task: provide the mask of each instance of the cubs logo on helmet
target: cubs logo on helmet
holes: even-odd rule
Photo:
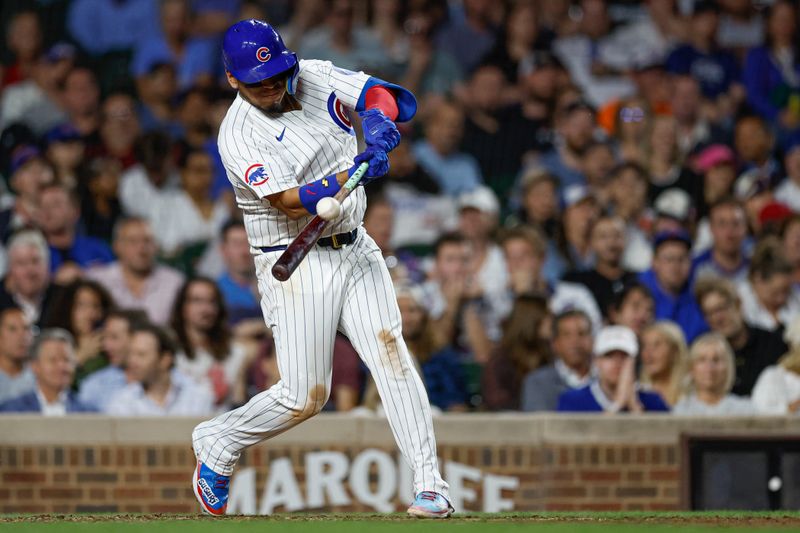
[[[248,184],[252,186],[258,186],[262,185],[268,181],[269,177],[266,173],[266,169],[264,168],[263,164],[258,163],[252,165],[246,170],[245,175],[245,179]]]
[[[259,61],[264,62],[269,61],[270,57],[271,59],[271,54],[269,53],[269,49],[266,47],[260,47],[256,52],[256,56]]]
[[[344,105],[338,98],[335,93],[331,93],[328,99],[327,106],[329,113],[335,124],[348,133],[354,134],[354,132],[350,118]]]

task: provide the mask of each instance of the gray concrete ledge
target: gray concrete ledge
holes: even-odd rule
[[[441,445],[526,445],[552,443],[636,443],[677,444],[682,433],[711,433],[765,436],[776,434],[800,436],[800,417],[729,417],[725,418],[681,417],[666,415],[624,415],[620,416],[507,413],[486,414],[447,414],[434,419],[437,441]],[[65,418],[45,418],[37,416],[1,415],[0,420],[0,445],[94,444],[99,445],[181,444],[189,442],[192,429],[201,420],[192,418],[112,418],[94,415],[76,415]],[[386,420],[382,418],[366,418],[334,413],[318,415],[276,438],[275,442],[284,445],[306,445],[313,446],[340,445],[393,446],[394,442]]]

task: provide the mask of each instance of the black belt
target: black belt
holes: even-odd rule
[[[349,232],[332,235],[328,237],[322,237],[317,242],[317,246],[327,247],[335,249],[339,249],[346,245],[349,245],[355,242],[358,234],[358,227]],[[263,253],[286,250],[287,245],[277,245],[279,246],[263,247],[258,248]]]

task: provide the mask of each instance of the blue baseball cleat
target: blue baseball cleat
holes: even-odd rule
[[[454,511],[454,509],[446,498],[437,492],[429,491],[423,491],[417,495],[412,505],[408,508],[407,513],[411,516],[422,518],[448,518]]]
[[[204,513],[219,516],[224,515],[227,507],[230,480],[230,476],[221,475],[216,473],[199,461],[198,462],[193,478],[193,486],[195,495],[199,502]]]

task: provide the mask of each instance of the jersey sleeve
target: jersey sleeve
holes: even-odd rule
[[[357,72],[337,67],[329,61],[311,60],[301,60],[300,80],[316,86],[323,86],[333,90],[344,105],[351,109],[355,109],[361,95],[370,77],[363,72]]]
[[[260,199],[298,186],[296,176],[291,166],[280,153],[265,146],[259,146],[252,138],[238,143],[233,147],[226,145],[224,150],[220,150],[222,160],[231,182],[254,192]]]

